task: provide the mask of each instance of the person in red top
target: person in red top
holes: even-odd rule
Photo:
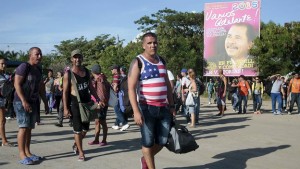
[[[293,80],[292,78],[291,80],[288,87],[288,93],[287,91],[288,95],[287,95],[288,97],[290,92],[291,93],[291,97],[290,106],[288,114],[291,115],[291,113],[292,113],[295,101],[296,101],[298,108],[298,113],[300,116],[300,78],[298,73],[297,72],[294,76]]]
[[[108,107],[108,103],[110,92],[110,85],[106,77],[101,71],[101,67],[99,64],[95,64],[91,69],[91,72],[93,76],[92,84],[95,89],[97,94],[100,99],[99,103],[101,107],[97,112],[97,117],[95,120],[95,137],[93,141],[88,142],[89,145],[98,145],[103,146],[107,145],[107,140],[106,142],[108,130],[106,119]],[[103,138],[101,142],[100,143],[99,138],[101,127],[102,125],[103,133]],[[93,101],[96,102],[97,100],[92,96],[91,96]]]
[[[239,109],[238,114],[242,114],[241,113],[245,114],[247,109],[247,106],[248,96],[251,96],[251,89],[249,83],[245,80],[245,76],[244,75],[240,75],[239,78],[239,82],[238,84],[234,84],[233,82],[232,87],[238,87],[239,91],[238,95],[239,101],[238,106],[239,104]],[[243,105],[243,109],[242,106],[242,102],[244,102]]]

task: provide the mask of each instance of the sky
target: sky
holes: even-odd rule
[[[5,51],[26,51],[33,46],[37,46],[41,48],[44,54],[55,52],[54,45],[59,45],[61,41],[74,39],[83,36],[88,40],[93,40],[97,35],[106,34],[124,39],[126,44],[133,39],[141,32],[136,28],[140,27],[133,22],[146,15],[148,16],[162,9],[167,8],[182,12],[203,12],[205,3],[222,2],[232,2],[229,0],[153,0],[149,1],[141,0],[88,0],[84,1],[80,0],[11,0],[0,0],[1,5],[0,10],[0,50]],[[300,20],[299,13],[300,5],[300,1],[296,0],[287,0],[283,1],[277,0],[261,0],[261,19],[265,24],[271,21],[282,25],[287,22],[296,21]]]

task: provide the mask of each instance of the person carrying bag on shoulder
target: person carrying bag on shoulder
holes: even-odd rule
[[[196,104],[199,103],[195,100],[198,98],[198,94],[199,94],[197,89],[195,73],[193,72],[189,72],[190,81],[191,81],[190,85],[188,89],[188,93],[185,104],[188,106],[189,115],[191,116],[191,122],[190,127],[195,127],[195,122],[196,120],[195,113],[196,109],[195,111]]]
[[[85,120],[82,115],[88,111],[96,108],[100,108],[100,100],[93,86],[91,81],[89,72],[82,64],[83,60],[83,56],[80,51],[81,50],[75,49],[77,50],[72,51],[71,55],[72,67],[68,72],[64,74],[63,83],[63,97],[64,111],[64,115],[69,118],[71,117],[73,120],[73,126],[74,136],[75,142],[72,148],[75,154],[79,151],[79,156],[78,161],[85,161],[85,158],[82,145],[83,138],[84,138],[89,128],[90,123],[89,120]],[[95,105],[93,101],[91,101],[91,97],[90,93],[95,97],[98,104]],[[90,110],[82,110],[85,108]],[[88,106],[90,107],[83,107]]]

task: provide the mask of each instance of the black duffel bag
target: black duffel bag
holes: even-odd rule
[[[194,151],[200,146],[196,143],[195,139],[192,135],[187,129],[186,127],[181,125],[177,124],[175,120],[174,121],[172,124],[172,126],[169,134],[168,141],[165,146],[168,150],[177,154],[181,154],[190,152],[192,151]]]

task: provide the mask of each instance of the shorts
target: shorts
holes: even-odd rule
[[[0,108],[5,108],[6,103],[6,99],[4,97],[0,97]]]
[[[163,146],[167,143],[168,137],[170,130],[170,126],[172,119],[172,115],[167,107],[160,107],[142,104],[139,105],[139,106],[144,122],[140,129],[141,131],[142,138],[141,140],[142,146],[150,148],[151,147],[155,144],[157,144]]]
[[[218,97],[217,100],[217,105],[220,105],[225,106],[226,104],[226,95],[224,98]]]
[[[71,102],[71,108],[70,110],[72,115],[73,125],[73,129],[74,133],[77,133],[78,134],[82,132],[87,132],[89,129],[90,124],[89,122],[87,123],[82,123],[82,122],[79,110],[79,105],[76,101],[76,104],[75,102]]]
[[[187,105],[189,114],[195,114],[196,112],[196,110],[199,106],[199,99],[197,97],[193,97],[195,105],[188,106]]]
[[[99,110],[97,110],[97,116],[99,120],[106,120],[108,107],[107,105],[106,107],[102,108]]]
[[[14,102],[13,103],[14,111],[15,111],[17,119],[17,121],[19,128],[30,128],[34,130],[37,117],[38,109],[39,104],[37,103],[30,103],[32,110],[32,112],[26,112],[23,106],[21,101],[16,101]]]

